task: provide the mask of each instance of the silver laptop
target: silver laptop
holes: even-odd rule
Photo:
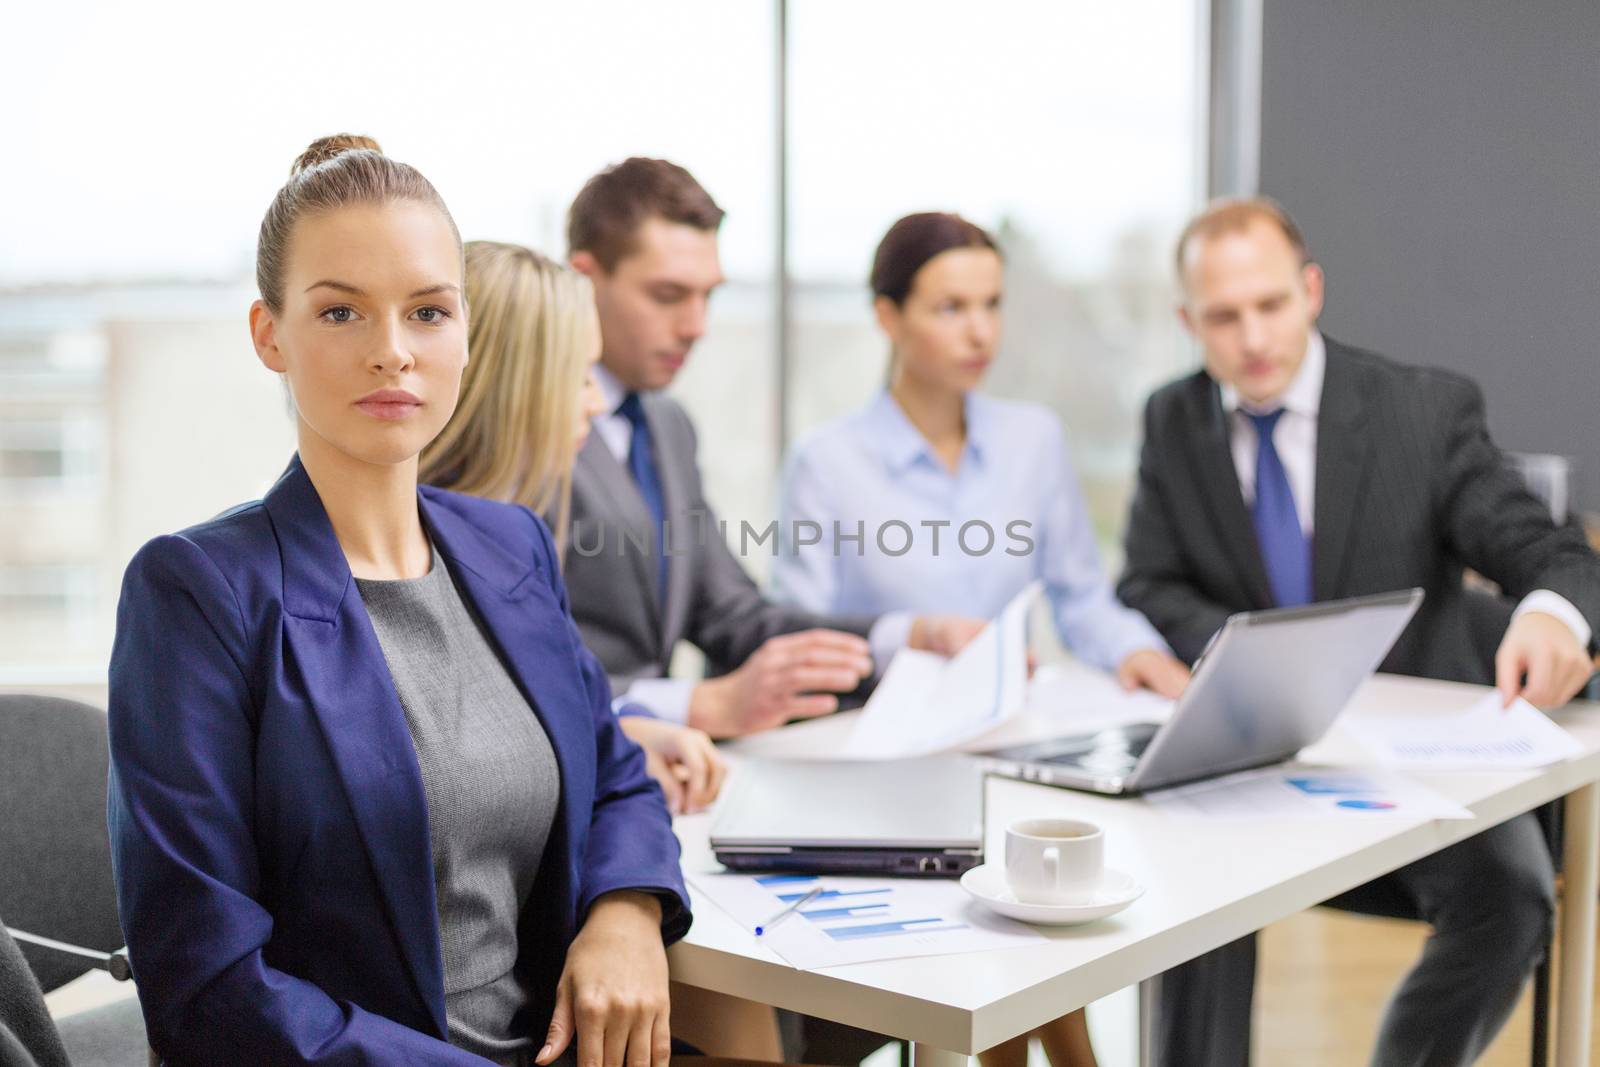
[[[1421,588],[1307,606],[1237,614],[1229,618],[1198,661],[1191,680],[1165,724],[1147,723],[987,752],[993,774],[1107,794],[1130,794],[1283,761],[1322,737],[1361,684],[1374,673],[1424,597]]]
[[[731,870],[954,877],[983,861],[983,762],[965,755],[892,761],[777,761],[753,759],[740,763],[720,804],[709,839],[716,858]]]

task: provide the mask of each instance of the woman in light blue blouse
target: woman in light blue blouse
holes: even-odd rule
[[[796,445],[786,465],[782,502],[782,545],[773,574],[778,595],[810,611],[850,614],[953,612],[990,618],[1033,579],[1043,580],[1061,640],[1076,656],[1116,674],[1123,684],[1176,697],[1189,675],[1145,617],[1119,604],[1104,573],[1060,421],[1041,405],[982,396],[976,392],[998,349],[1003,266],[994,241],[983,229],[955,215],[922,212],[898,220],[878,245],[871,277],[878,323],[893,345],[889,384],[861,410],[816,429]],[[1038,1031],[1055,1067],[1095,1063],[1080,1011]],[[1019,1038],[983,1056],[984,1067],[1008,1067],[1026,1062],[1026,1038]]]
[[[818,428],[796,444],[786,467],[782,504],[784,544],[773,577],[781,596],[809,610],[847,613],[950,612],[992,617],[1031,580],[1044,581],[1061,641],[1077,656],[1119,676],[1124,684],[1174,696],[1188,679],[1186,670],[1143,616],[1119,604],[1104,572],[1060,421],[1043,405],[983,396],[976,391],[995,356],[1001,328],[1002,262],[989,234],[954,214],[926,213],[907,216],[892,226],[878,247],[871,276],[878,322],[893,346],[889,385],[859,411]]]

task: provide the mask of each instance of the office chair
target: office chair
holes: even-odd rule
[[[1521,474],[1530,491],[1549,508],[1554,522],[1563,525],[1573,520],[1571,488],[1571,462],[1568,457],[1550,454],[1507,453],[1507,462]],[[1533,975],[1532,992],[1531,1060],[1533,1067],[1545,1067],[1549,1063],[1550,1017],[1552,998],[1552,939]],[[1540,807],[1535,813],[1544,832],[1557,873],[1559,902],[1561,891],[1559,882],[1563,855],[1562,805],[1559,801]],[[1481,625],[1494,625],[1478,613],[1482,606],[1474,605],[1468,614],[1476,642],[1482,647]],[[1496,636],[1486,661],[1491,663],[1500,639]],[[1598,695],[1592,681],[1588,691],[1579,695],[1593,698]],[[1508,612],[1512,605],[1501,597]],[[1503,636],[1505,625],[1499,625],[1499,635]]]
[[[1470,586],[1466,591],[1466,612],[1469,630],[1474,649],[1484,663],[1493,664],[1495,654],[1508,626],[1516,603],[1496,592]],[[1544,1067],[1548,1063],[1550,1009],[1552,993],[1551,939],[1534,973],[1532,1012],[1532,1062],[1535,1067]],[[1543,832],[1559,877],[1562,858],[1561,803],[1553,802],[1535,809],[1534,813]]]
[[[7,814],[0,822],[0,913],[8,930],[3,935],[26,962],[40,989],[47,993],[97,967],[128,978],[112,876],[105,804],[109,751],[105,713],[96,708],[70,700],[32,695],[0,695],[0,810]],[[142,1064],[148,1053],[138,1001],[131,999],[64,1018],[59,1030],[71,1062],[79,1067]]]
[[[1470,580],[1465,592],[1466,617],[1473,651],[1492,673],[1495,656],[1517,604],[1493,587]],[[1522,476],[1530,491],[1550,509],[1552,520],[1560,526],[1570,521],[1570,460],[1556,455],[1507,453],[1507,464]],[[1549,1063],[1550,1011],[1552,1000],[1552,944],[1547,943],[1543,959],[1534,972],[1533,983],[1531,1056],[1533,1067],[1544,1067]],[[1561,803],[1557,801],[1534,810],[1559,874],[1562,857]],[[1595,696],[1592,685],[1588,695]]]
[[[39,987],[17,944],[0,923],[0,1067],[67,1067],[69,1062],[58,1032],[51,1020]]]

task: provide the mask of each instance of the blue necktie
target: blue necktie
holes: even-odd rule
[[[630,392],[619,406],[616,413],[626,418],[632,426],[632,437],[628,457],[629,470],[654,521],[652,540],[655,550],[657,566],[658,597],[664,604],[667,581],[667,560],[664,552],[665,516],[664,497],[655,461],[651,434],[638,394]]]
[[[1246,413],[1258,435],[1254,506],[1252,519],[1262,557],[1276,605],[1283,608],[1311,603],[1311,545],[1301,526],[1291,486],[1273,440],[1273,431],[1283,413],[1283,409],[1264,415]]]

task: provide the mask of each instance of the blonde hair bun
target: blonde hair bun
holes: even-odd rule
[[[376,140],[366,136],[343,133],[317,138],[300,154],[291,167],[289,176],[293,177],[315,166],[333,159],[346,152],[357,150],[369,150],[382,155],[382,148]]]
[[[257,243],[256,276],[261,298],[275,315],[282,310],[288,241],[297,222],[304,216],[343,209],[354,204],[383,205],[405,200],[434,206],[444,215],[459,246],[460,236],[438,192],[415,168],[387,157],[373,138],[349,134],[338,134],[314,140],[294,163],[290,176],[274,197],[262,221]]]

